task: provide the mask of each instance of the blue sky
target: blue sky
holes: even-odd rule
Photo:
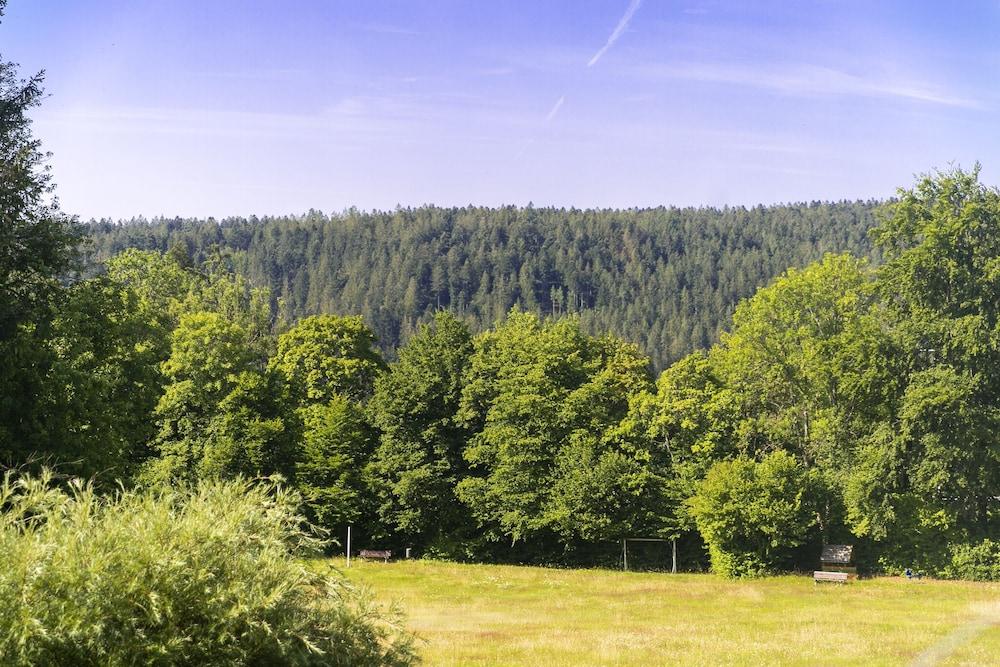
[[[732,2],[645,0],[546,2],[385,2],[185,0],[11,0],[0,30],[0,57],[21,63],[23,72],[46,68],[48,98],[35,115],[35,132],[49,151],[63,209],[87,218],[168,215],[216,216],[382,208],[406,205],[523,204],[593,207],[746,204],[889,196],[920,172],[981,161],[989,183],[1000,167],[1000,2]]]

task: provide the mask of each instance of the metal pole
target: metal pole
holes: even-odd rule
[[[351,549],[351,526],[349,525],[347,529],[346,559],[347,567],[350,567]]]
[[[623,562],[624,570],[628,572],[627,553],[627,539],[623,539]]]
[[[676,542],[676,538],[671,538],[672,548],[672,568],[671,573],[676,575],[677,571],[677,559]]]

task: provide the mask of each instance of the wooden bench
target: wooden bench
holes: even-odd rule
[[[392,551],[388,550],[361,550],[359,554],[360,558],[367,559],[380,559],[387,563],[392,555]]]
[[[814,583],[827,582],[844,584],[847,582],[850,575],[845,572],[814,571]]]

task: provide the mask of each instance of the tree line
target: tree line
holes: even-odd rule
[[[280,475],[302,493],[312,521],[339,535],[351,524],[367,544],[414,547],[419,553],[453,558],[529,562],[587,562],[597,545],[637,536],[673,538],[704,546],[715,571],[744,576],[809,565],[822,542],[856,542],[866,568],[891,570],[912,566],[947,576],[995,576],[1000,447],[994,435],[998,427],[1000,193],[980,183],[977,170],[931,174],[890,202],[871,237],[882,260],[832,253],[801,269],[791,268],[737,306],[717,345],[686,355],[657,375],[639,346],[613,334],[591,334],[578,314],[541,315],[515,306],[494,326],[476,334],[460,315],[443,308],[417,327],[389,362],[379,350],[376,335],[360,315],[315,315],[288,322],[270,292],[235,271],[232,255],[219,249],[198,264],[186,253],[129,249],[108,260],[101,276],[61,284],[49,275],[44,306],[22,313],[8,340],[1,451],[8,462],[54,459],[81,473],[147,486],[195,483],[207,479]]]
[[[91,270],[127,248],[180,253],[199,265],[224,248],[234,269],[256,285],[266,287],[288,321],[323,313],[362,315],[377,337],[382,354],[393,359],[396,349],[438,310],[446,308],[468,323],[474,332],[485,331],[515,306],[540,316],[577,315],[587,334],[610,332],[637,343],[659,371],[691,351],[711,345],[729,321],[736,304],[790,266],[801,267],[829,252],[873,253],[867,232],[874,224],[875,201],[724,208],[593,210],[522,207],[404,208],[389,212],[348,211],[334,216],[312,211],[302,216],[213,220],[167,219],[92,222],[87,225]]]

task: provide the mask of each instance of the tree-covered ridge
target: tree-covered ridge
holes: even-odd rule
[[[354,211],[328,216],[315,211],[303,216],[209,220],[158,219],[90,223],[91,259],[94,266],[128,248],[176,252],[200,265],[221,248],[231,253],[232,268],[258,286],[268,287],[288,322],[317,313],[360,314],[374,332],[384,353],[393,358],[395,349],[438,309],[448,308],[478,332],[488,329],[514,306],[539,315],[577,314],[586,333],[612,332],[638,344],[659,370],[692,350],[709,347],[728,324],[735,305],[789,267],[801,267],[829,252],[849,252],[864,256],[873,252],[866,233],[875,225],[874,202],[841,202],[732,208],[593,210],[506,207],[422,208],[366,213]]]
[[[477,333],[451,303],[420,324],[387,364],[372,329],[359,314],[324,314],[295,319],[273,294],[235,270],[256,247],[228,252],[166,236],[169,251],[127,249],[107,261],[100,275],[66,284],[56,280],[58,266],[47,267],[43,307],[23,313],[4,345],[23,356],[11,355],[3,391],[0,454],[12,465],[30,468],[43,459],[103,483],[173,488],[221,479],[280,475],[301,494],[303,509],[313,523],[342,536],[350,525],[363,546],[413,547],[421,555],[522,562],[605,562],[618,539],[639,536],[677,539],[689,547],[688,564],[707,551],[713,570],[736,577],[811,566],[822,542],[853,542],[865,568],[893,571],[912,565],[943,576],[996,579],[1000,453],[996,443],[1000,324],[1000,192],[979,182],[977,169],[927,175],[889,204],[872,235],[880,259],[834,252],[800,268],[789,268],[740,303],[716,345],[681,357],[655,378],[648,358],[636,344],[609,332],[592,333],[595,309],[572,312],[514,307]],[[32,211],[16,213],[18,222],[32,230],[47,219]],[[599,254],[612,245],[609,237],[585,248]],[[235,228],[196,223],[193,230]],[[118,227],[127,234],[154,226]]]

